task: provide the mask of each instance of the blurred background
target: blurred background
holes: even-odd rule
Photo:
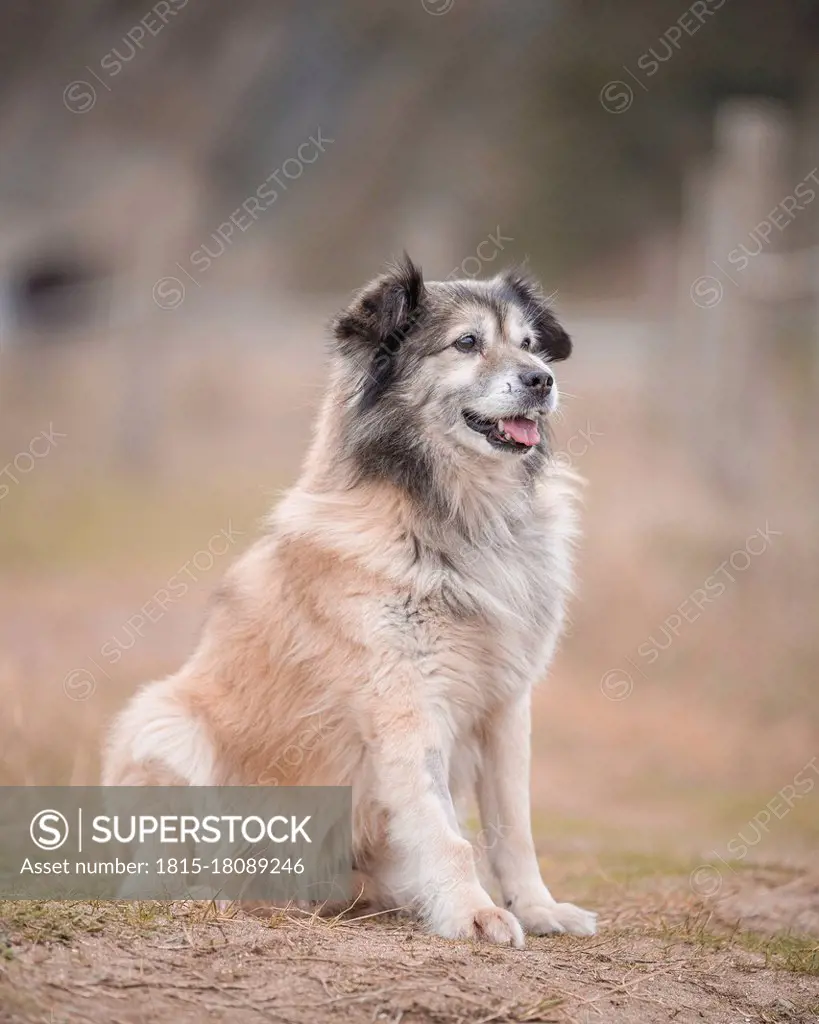
[[[819,837],[814,779],[819,775],[819,410],[819,8],[808,0],[590,3],[585,0],[406,0],[323,2],[137,0],[6,0],[0,11],[0,715],[0,782],[82,783],[96,780],[102,727],[140,682],[174,671],[194,644],[208,597],[231,559],[253,540],[261,515],[297,475],[322,389],[328,317],[388,260],[406,248],[430,278],[487,276],[521,259],[541,278],[575,339],[575,355],[558,373],[566,397],[557,430],[557,457],[586,477],[578,588],[570,631],[536,708],[534,800],[543,849],[671,850],[683,857],[732,856],[725,848],[788,785],[799,794],[745,846],[757,857],[805,857]]]

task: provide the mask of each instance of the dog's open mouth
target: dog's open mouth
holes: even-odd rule
[[[472,430],[485,436],[488,442],[496,448],[521,452],[528,451],[540,442],[540,431],[537,422],[525,417],[510,417],[497,420],[486,420],[469,411],[464,411],[463,415],[466,423]]]

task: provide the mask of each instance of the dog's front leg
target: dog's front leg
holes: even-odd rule
[[[388,885],[400,902],[416,906],[432,932],[448,938],[482,938],[498,944],[524,945],[523,932],[514,915],[496,906],[478,881],[472,845],[460,835],[449,790],[447,757],[429,716],[408,700],[400,711],[394,705],[395,688],[391,687],[391,712],[378,714],[373,768],[378,780],[379,803],[388,811],[391,869]]]
[[[580,935],[592,935],[596,929],[596,915],[568,903],[557,903],[542,880],[532,836],[529,797],[530,771],[530,698],[528,694],[503,708],[490,721],[485,733],[482,762],[478,785],[478,796],[483,827],[481,853],[486,852],[501,888],[505,904],[515,915],[527,931],[536,934],[563,932]]]

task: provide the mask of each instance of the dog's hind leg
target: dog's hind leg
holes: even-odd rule
[[[214,749],[204,726],[182,703],[171,690],[171,679],[149,685],[141,690],[115,723],[110,735],[103,761],[102,782],[105,786],[128,787],[168,787],[213,785],[216,781]],[[125,882],[118,896],[124,899],[144,898],[144,882],[135,877]],[[164,850],[149,838],[140,850],[141,855],[155,863],[162,855]],[[217,900],[217,910],[224,911],[230,901]],[[187,896],[196,898],[195,890],[191,889]]]
[[[150,684],[140,691],[115,723],[106,748],[103,765],[102,780],[104,785],[215,785],[221,781],[217,776],[214,746],[203,723],[171,690],[172,679]]]

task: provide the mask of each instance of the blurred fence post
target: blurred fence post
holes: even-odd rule
[[[134,163],[130,178],[111,202],[116,207],[126,204],[131,217],[151,225],[150,230],[133,233],[130,243],[121,256],[114,297],[112,331],[118,349],[116,363],[119,377],[111,458],[118,467],[128,472],[155,473],[162,468],[162,435],[166,425],[168,379],[174,350],[183,334],[184,310],[162,304],[156,290],[158,279],[177,284],[175,262],[191,250],[190,240],[202,197],[194,173],[183,164],[151,154]]]
[[[165,376],[164,357],[161,347],[155,344],[150,303],[150,268],[158,265],[158,260],[150,261],[137,242],[137,257],[119,282],[114,307],[117,313],[114,329],[119,377],[115,429],[112,433],[114,442],[112,456],[117,468],[130,472],[156,471],[161,423],[163,381]]]
[[[815,69],[810,73],[803,113],[802,130],[799,137],[800,157],[804,165],[819,164],[819,69]],[[813,249],[811,264],[811,275],[813,287],[811,310],[812,324],[810,355],[811,397],[808,408],[812,415],[814,424],[819,423],[819,404],[816,400],[819,396],[819,245]],[[815,203],[806,214],[805,234],[813,242],[819,241],[819,202]],[[814,476],[819,480],[819,466]]]
[[[755,275],[747,270],[768,244],[760,229],[772,209],[792,190],[786,174],[790,149],[790,127],[785,111],[774,103],[733,99],[721,107],[715,119],[715,147],[709,166],[690,171],[685,195],[677,338],[678,352],[673,361],[675,372],[688,378],[670,381],[680,414],[686,417],[681,428],[691,433],[700,457],[718,482],[731,491],[746,491],[758,476],[766,405],[758,397],[765,366],[775,353],[768,343],[773,333],[772,310],[752,284]]]

